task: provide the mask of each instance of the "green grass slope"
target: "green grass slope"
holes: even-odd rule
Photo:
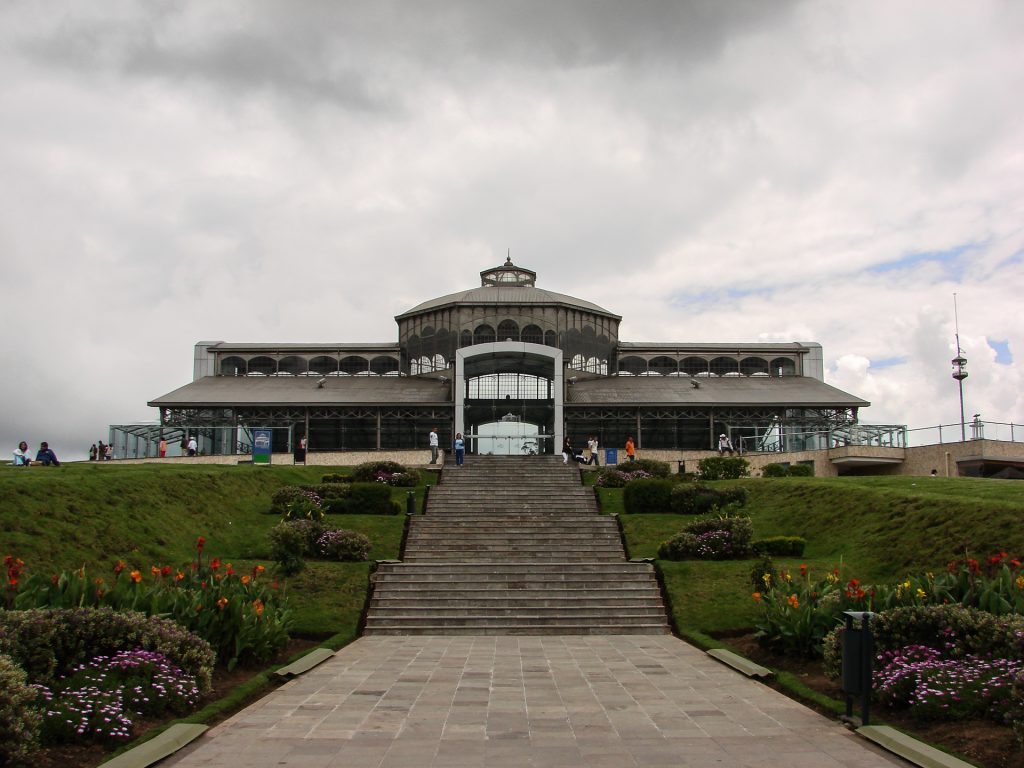
[[[205,555],[232,562],[240,572],[259,562],[269,566],[267,533],[278,521],[277,516],[265,514],[274,491],[284,485],[318,483],[326,470],[318,467],[252,467],[72,464],[58,468],[0,469],[0,556],[9,554],[25,561],[27,575],[83,567],[96,574],[106,573],[120,559],[145,571],[153,564],[181,565],[194,558],[196,537],[206,538]],[[286,583],[296,618],[296,632],[319,634],[354,631],[366,596],[369,563],[314,563]],[[373,542],[372,559],[397,558],[405,515],[389,516],[333,515],[326,519],[330,526],[360,531]],[[394,489],[395,499],[404,499],[405,489]]]

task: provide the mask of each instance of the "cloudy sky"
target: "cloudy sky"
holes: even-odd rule
[[[333,1],[55,2],[8,0],[0,7],[0,294],[6,325],[0,374],[0,444],[47,441],[72,458],[118,423],[154,420],[145,402],[190,381],[195,341],[395,341],[394,316],[423,300],[478,285],[478,272],[511,258],[538,273],[539,286],[590,300],[622,316],[621,338],[631,341],[817,341],[824,345],[828,382],[873,402],[863,421],[918,426],[958,422],[952,294],[958,294],[961,342],[969,362],[967,409],[993,421],[1024,421],[1024,3],[1006,2],[555,2]]]

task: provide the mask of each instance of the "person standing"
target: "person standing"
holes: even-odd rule
[[[188,440],[187,447],[187,452],[188,456],[193,457],[197,455],[198,451],[198,445],[195,436],[191,436]]]
[[[437,426],[431,429],[428,438],[428,442],[431,453],[431,459],[429,463],[433,465],[437,463],[439,451],[439,439],[437,431]]]
[[[569,459],[574,456],[570,438],[568,435],[564,439],[562,452],[563,460],[563,464],[568,464]]]
[[[464,464],[465,448],[465,444],[461,433],[456,433],[454,444],[455,460],[456,466],[461,466]]]
[[[632,436],[628,436],[625,445],[625,450],[628,461],[633,462],[636,460],[636,451],[634,442]]]
[[[590,457],[587,465],[594,464],[592,465],[600,466],[599,457],[599,442],[597,436],[592,436],[588,442],[590,453]]]
[[[89,450],[89,461],[96,461],[98,456],[98,451],[96,443],[93,443]]]
[[[165,458],[167,450],[167,442],[165,438],[161,438],[158,449],[160,458]]]
[[[104,451],[104,460],[109,461],[113,460],[114,456],[114,450],[112,444],[106,444]]]

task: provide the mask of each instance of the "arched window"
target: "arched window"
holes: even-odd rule
[[[585,368],[588,372],[597,373],[601,373],[601,361],[596,357],[589,357],[586,362]]]
[[[649,372],[665,375],[675,374],[677,371],[677,364],[675,359],[665,356],[659,356],[651,359],[648,364]]]
[[[309,370],[310,374],[329,375],[336,374],[338,370],[338,361],[334,358],[326,356],[319,356],[312,358],[309,362]]]
[[[465,348],[473,345],[473,335],[471,331],[467,330],[463,330],[460,335],[460,348]]]
[[[647,362],[642,358],[635,356],[627,356],[619,359],[618,370],[620,374],[625,373],[631,375],[641,375],[647,373]]]
[[[249,360],[248,367],[248,375],[255,375],[266,376],[273,375],[276,371],[276,363],[272,358],[264,356],[259,356]]]
[[[729,374],[739,374],[739,364],[736,358],[720,356],[711,360],[710,365],[710,370],[712,374],[719,376],[725,376]]]
[[[767,374],[769,369],[768,363],[765,359],[758,357],[745,357],[740,364],[740,372],[747,376],[751,376],[759,374]]]
[[[448,365],[446,358],[440,354],[435,354],[432,360],[432,366],[435,371],[447,369]]]
[[[680,363],[680,371],[690,376],[708,375],[709,365],[706,359],[699,357],[691,356],[683,359]]]
[[[584,357],[580,354],[576,354],[570,359],[569,367],[575,370],[584,370],[586,362]]]
[[[519,341],[519,328],[517,322],[510,320],[503,320],[498,324],[497,341]]]
[[[547,330],[544,335],[544,345],[552,347],[558,347],[558,338],[556,333],[551,330]]]
[[[297,356],[288,356],[281,359],[278,364],[278,375],[302,375],[306,373],[308,369],[308,364],[305,359]]]
[[[521,333],[520,340],[527,343],[542,344],[544,343],[544,335],[541,329],[536,325],[531,324],[524,327]]]
[[[360,356],[348,356],[340,360],[339,368],[342,373],[348,375],[356,375],[369,373],[369,364],[367,358]]]
[[[770,364],[770,375],[777,376],[788,376],[796,374],[796,368],[795,363],[792,359],[779,357],[772,360]]]
[[[399,363],[395,358],[387,356],[376,356],[370,362],[370,371],[376,375],[397,375],[399,370]]]
[[[247,366],[246,362],[243,358],[235,356],[231,356],[222,359],[220,363],[220,375],[225,376],[245,376],[247,371]]]
[[[480,324],[474,331],[474,344],[494,343],[495,339],[495,332],[492,326],[485,324]]]

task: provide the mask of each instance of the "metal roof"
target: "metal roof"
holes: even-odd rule
[[[360,352],[375,351],[397,352],[399,348],[398,342],[366,343],[270,343],[266,342],[252,343],[221,342],[199,343],[208,349],[223,352],[311,352],[319,352],[323,353],[356,351]]]
[[[149,402],[152,407],[207,407],[302,405],[325,406],[333,405],[450,404],[450,384],[437,379],[389,376],[326,376],[322,387],[318,386],[319,376],[273,376],[259,377],[209,376],[204,377]]]
[[[821,347],[817,343],[783,342],[727,342],[705,343],[675,342],[629,342],[619,341],[617,345],[620,352],[660,351],[684,354],[691,352],[701,353],[714,352],[721,352],[725,354],[744,354],[748,353],[777,351],[781,353],[808,352],[812,348]]]
[[[578,381],[568,387],[566,405],[698,405],[763,406],[774,405],[790,407],[867,407],[870,403],[810,377],[799,376],[779,377],[756,376],[714,377],[656,376],[618,376]]]
[[[561,305],[585,310],[619,320],[622,318],[593,303],[566,295],[538,288],[534,286],[505,286],[483,286],[447,295],[424,302],[397,316],[395,321],[423,312],[457,304],[476,305]]]

